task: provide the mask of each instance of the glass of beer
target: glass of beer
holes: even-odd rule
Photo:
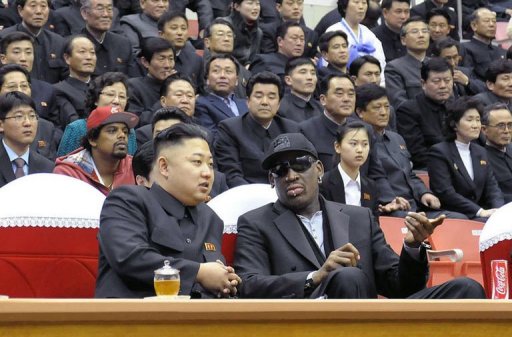
[[[180,286],[180,281],[179,270],[172,268],[169,260],[165,260],[162,268],[155,270],[154,275],[154,285],[155,291],[157,296],[177,296],[179,292]]]

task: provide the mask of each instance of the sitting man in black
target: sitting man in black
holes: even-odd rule
[[[484,109],[482,120],[482,131],[486,137],[486,143],[485,147],[487,151],[487,155],[493,169],[494,175],[503,194],[505,203],[512,202],[512,147],[511,142],[512,138],[511,134],[512,128],[512,114],[506,105],[502,103],[494,103]]]
[[[266,152],[261,168],[268,170],[270,184],[276,188],[278,200],[242,215],[238,220],[238,234],[235,253],[235,265],[242,278],[241,296],[251,298],[317,298],[325,295],[329,298],[376,298],[379,293],[387,297],[406,298],[485,298],[483,288],[476,282],[468,278],[459,278],[432,288],[425,288],[428,272],[428,266],[423,242],[442,221],[443,217],[431,220],[418,213],[409,213],[404,222],[408,230],[400,257],[391,249],[369,209],[327,201],[319,195],[319,186],[324,170],[313,145],[302,134],[283,134],[274,139]]]
[[[159,134],[154,141],[155,157],[153,171],[154,182],[150,189],[144,186],[123,186],[110,193],[103,206],[100,219],[102,225],[98,236],[100,249],[99,258],[99,269],[95,297],[139,298],[156,295],[153,285],[154,270],[163,266],[165,260],[169,260],[172,266],[180,271],[181,282],[179,294],[197,297],[218,297],[236,295],[240,279],[234,272],[233,268],[221,263],[224,259],[221,253],[221,238],[223,230],[223,222],[204,202],[210,191],[213,181],[213,160],[204,132],[196,126],[180,123]]]

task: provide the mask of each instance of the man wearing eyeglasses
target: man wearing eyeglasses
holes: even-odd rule
[[[11,92],[19,91],[32,98],[32,88],[30,75],[25,67],[17,64],[8,64],[0,67],[0,95],[1,95]],[[41,117],[38,121],[38,125],[35,139],[30,146],[31,149],[52,161],[55,161],[56,153],[62,135],[62,131],[56,127],[49,121]]]
[[[445,218],[441,217],[431,220],[418,213],[409,213],[404,222],[409,231],[405,237],[402,252],[399,257],[388,245],[378,225],[373,218],[370,209],[331,202],[319,196],[319,187],[324,171],[314,146],[301,134],[281,134],[271,142],[262,162],[262,168],[268,170],[270,184],[276,188],[278,200],[240,216],[238,223],[238,232],[235,254],[235,268],[242,278],[241,297],[252,298],[317,298],[323,296],[330,298],[377,298],[378,294],[391,298],[485,298],[483,288],[476,282],[468,278],[460,278],[432,288],[424,288],[429,273],[423,242]]]
[[[482,131],[486,137],[486,147],[488,158],[499,186],[503,193],[506,204],[512,200],[512,147],[511,142],[512,138],[511,134],[512,130],[512,114],[506,105],[502,103],[495,103],[486,107],[482,119]]]
[[[421,92],[421,82],[420,71],[421,63],[425,60],[430,38],[429,30],[427,25],[421,18],[416,16],[409,19],[403,24],[400,33],[402,44],[407,48],[407,54],[392,61],[387,64],[384,70],[385,84],[392,106],[396,109],[408,99],[412,99]]]
[[[0,146],[0,187],[16,179],[29,174],[38,173],[51,173],[55,165],[51,161],[29,148],[34,141],[38,126],[38,116],[35,110],[35,103],[30,97],[20,92],[16,91],[0,96],[0,131],[3,135]]]

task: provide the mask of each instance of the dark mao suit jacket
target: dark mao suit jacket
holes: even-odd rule
[[[210,208],[203,203],[190,208],[190,218],[193,225],[187,225],[182,222],[185,213],[183,205],[157,184],[153,184],[150,190],[141,186],[122,186],[113,190],[106,199],[100,217],[101,226],[98,237],[100,249],[98,279],[97,277],[95,297],[140,298],[155,295],[153,284],[154,270],[163,266],[164,260],[169,259],[172,267],[180,270],[180,294],[190,294],[192,290],[200,290],[195,282],[200,263],[220,260],[224,261],[221,251],[221,238],[223,230],[223,222]],[[191,231],[190,227],[194,227],[195,235],[188,235]]]
[[[313,271],[318,270],[321,266],[295,214],[283,206],[280,202],[271,203],[242,215],[238,221],[238,233],[235,254],[235,269],[242,278],[241,296],[255,298],[303,298],[305,281],[308,274]],[[338,248],[350,242],[358,249],[361,257],[359,265],[367,275],[376,297],[378,293],[388,297],[406,297],[424,288],[428,272],[426,259],[416,263],[404,250],[400,257],[387,244],[378,224],[374,221],[369,209],[325,201],[324,208],[331,230],[334,247]]]
[[[502,193],[498,186],[492,170],[491,165],[487,157],[486,150],[477,144],[470,144],[470,150],[474,174],[474,180],[471,179],[464,165],[456,146],[454,142],[443,142],[433,146],[430,150],[429,154],[428,167],[430,182],[430,186],[435,195],[440,199],[441,203],[445,209],[462,213],[471,218],[475,217],[479,209],[497,208],[503,206],[504,202]]]

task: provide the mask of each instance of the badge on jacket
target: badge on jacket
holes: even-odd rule
[[[485,160],[481,160],[480,163],[481,166],[483,166],[487,165],[487,162]]]
[[[206,242],[205,241],[204,246],[206,251],[216,251],[216,247],[215,244]]]
[[[371,197],[369,193],[363,193],[363,200],[371,200]]]

